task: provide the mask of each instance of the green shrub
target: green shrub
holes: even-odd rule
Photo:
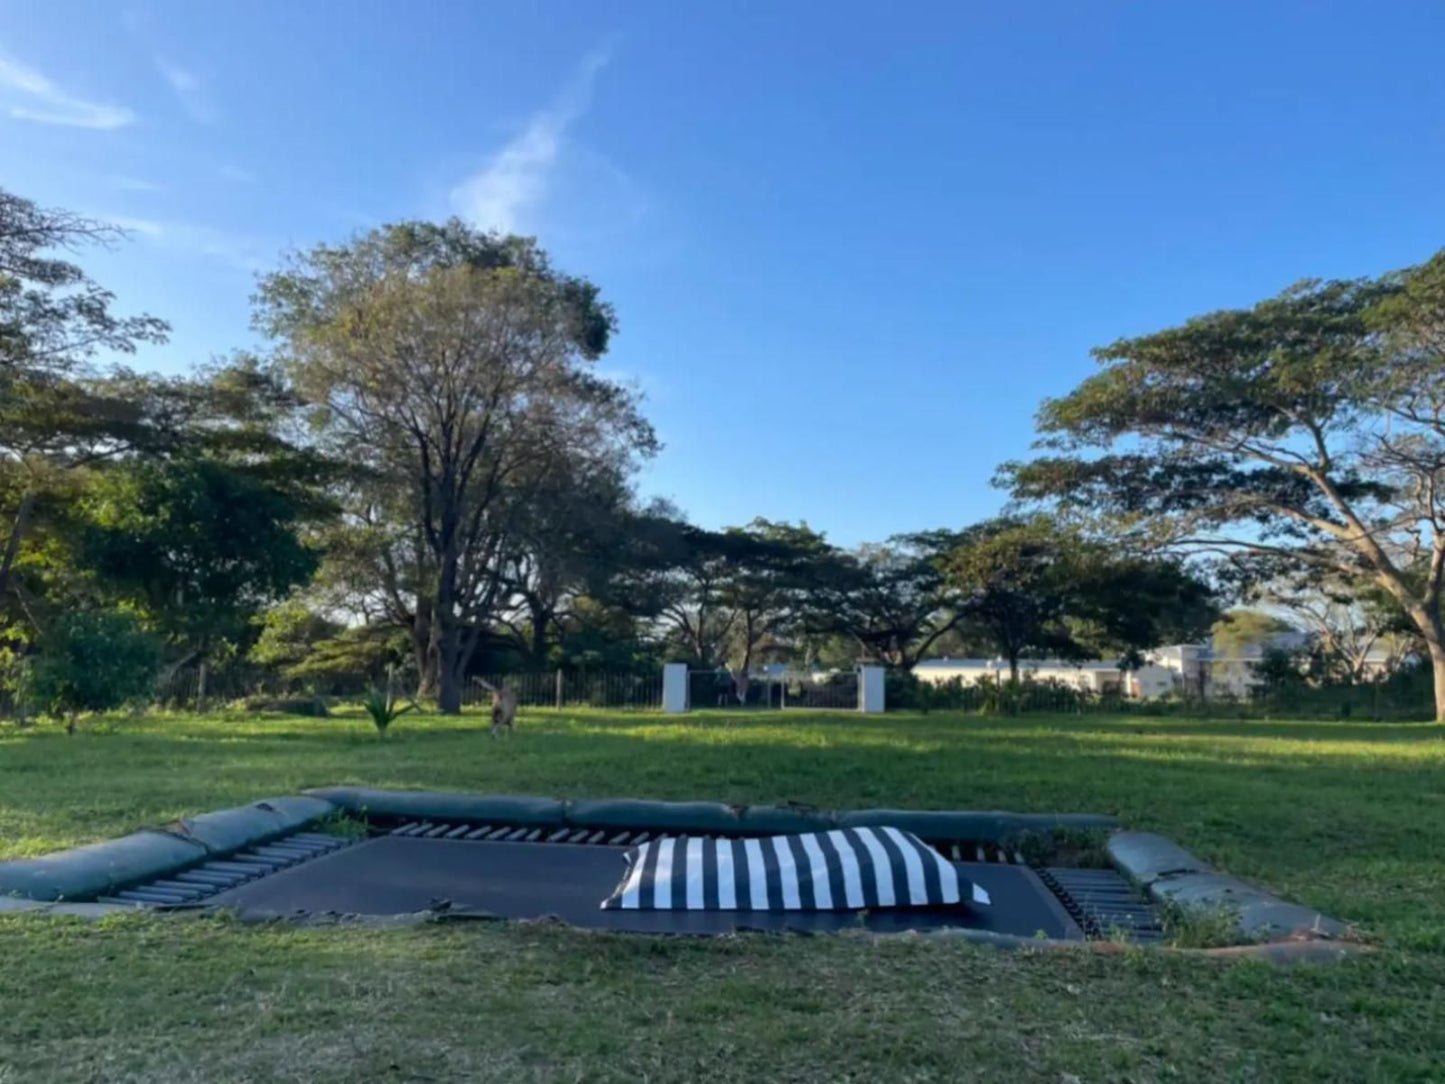
[[[363,707],[372,720],[380,736],[384,737],[390,724],[403,714],[416,709],[417,705],[413,702],[399,708],[397,700],[392,692],[373,688],[362,701]]]
[[[244,701],[244,709],[249,712],[272,712],[309,717],[323,718],[328,717],[330,713],[324,701],[319,696],[309,697],[285,697],[281,698],[261,697],[253,697]]]
[[[40,713],[66,719],[67,731],[73,733],[78,713],[108,711],[142,700],[151,694],[161,660],[158,640],[143,630],[134,614],[124,611],[76,611],[60,617],[47,628],[39,643],[39,652],[28,671],[23,694]]]

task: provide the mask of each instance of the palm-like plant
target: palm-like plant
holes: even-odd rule
[[[418,706],[413,702],[398,707],[398,699],[391,690],[372,689],[362,701],[365,710],[372,720],[380,736],[385,737],[389,726],[396,719]]]

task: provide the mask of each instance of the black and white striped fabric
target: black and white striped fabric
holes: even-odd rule
[[[628,871],[615,891],[601,905],[602,909],[721,911],[830,911],[991,903],[987,891],[963,878],[948,860],[909,832],[887,827],[742,839],[662,838],[627,851]]]

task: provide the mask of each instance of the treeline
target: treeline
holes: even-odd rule
[[[63,716],[113,706],[184,665],[247,668],[274,684],[347,692],[398,679],[445,711],[458,711],[471,674],[523,669],[647,670],[670,658],[745,674],[763,660],[829,668],[871,658],[905,672],[927,654],[1052,657],[1138,657],[1151,646],[1206,636],[1224,598],[1337,601],[1355,615],[1368,600],[1436,664],[1437,698],[1445,710],[1445,536],[1445,353],[1445,259],[1372,281],[1306,284],[1251,309],[1220,313],[1098,351],[1103,368],[1069,396],[1043,404],[1041,458],[1003,467],[996,481],[1013,495],[1010,515],[843,551],[806,524],[764,521],[712,532],[635,492],[637,469],[659,446],[636,393],[596,371],[617,323],[595,284],[556,268],[532,239],[480,233],[457,221],[401,223],[295,254],[258,281],[253,316],[267,348],[168,379],[125,370],[115,360],[166,337],[161,319],[117,314],[115,299],[74,261],[84,246],[117,239],[107,227],[0,192],[0,649],[11,698]]]
[[[445,711],[458,710],[468,674],[525,667],[650,668],[669,658],[746,673],[761,660],[829,667],[872,658],[906,669],[931,649],[1082,655],[1136,649],[1199,630],[1213,613],[1210,590],[1176,562],[1123,552],[1042,514],[912,535],[846,553],[806,525],[765,521],[716,532],[687,523],[670,505],[639,500],[632,479],[658,444],[633,392],[595,372],[616,322],[593,283],[557,270],[531,239],[481,234],[460,223],[404,223],[298,254],[259,281],[254,316],[271,349],[168,379],[117,368],[113,358],[165,340],[167,325],[152,316],[118,316],[113,297],[70,258],[85,245],[117,239],[107,227],[6,194],[0,200],[0,503],[6,523],[0,562],[0,626],[12,694],[61,715],[114,706],[180,666],[248,667],[290,686],[356,690],[396,674]]]

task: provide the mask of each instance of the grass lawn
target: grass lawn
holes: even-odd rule
[[[101,923],[0,917],[0,1082],[78,1080],[795,1080],[1392,1080],[1445,1080],[1445,729],[1432,725],[1235,722],[1072,717],[710,715],[675,724],[660,717],[567,713],[526,715],[514,741],[488,741],[479,719],[404,718],[384,743],[359,720],[157,718],[77,735],[0,728],[0,859],[45,852],[176,817],[327,783],[552,794],[915,807],[1107,812],[1168,835],[1226,868],[1356,924],[1380,949],[1340,965],[1281,968],[1136,951],[1113,956],[1012,953],[940,941],[749,937],[705,942],[590,935],[559,929],[477,926],[391,930],[242,925],[218,920],[128,918]]]

